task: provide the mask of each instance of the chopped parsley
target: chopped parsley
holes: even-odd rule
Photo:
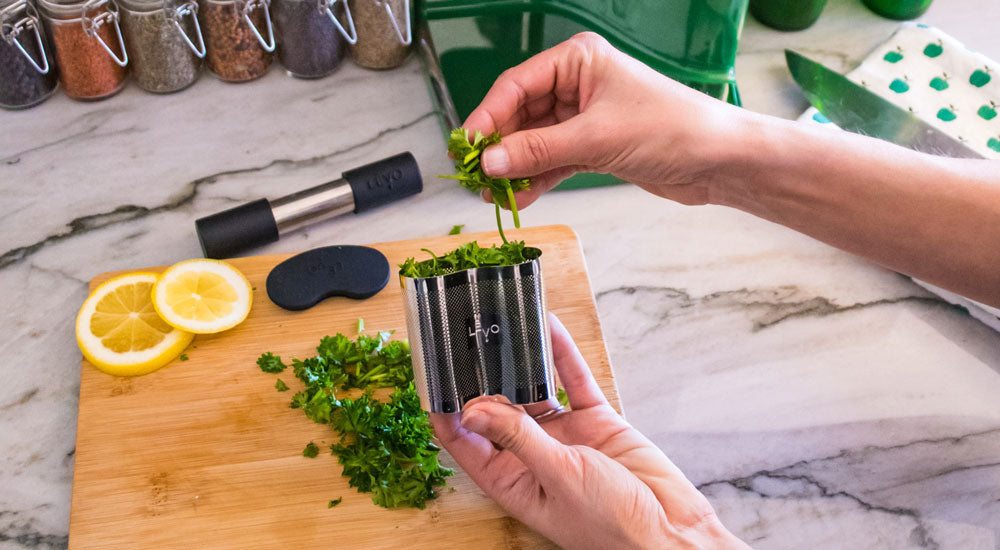
[[[189,360],[189,358],[186,354],[182,353],[179,356],[179,360],[183,362]]]
[[[558,387],[556,396],[559,403],[563,406],[568,406],[569,402],[568,397],[566,391],[564,387]]]
[[[424,249],[432,258],[418,262],[415,258],[408,258],[404,263],[399,265],[401,275],[405,277],[414,278],[434,277],[463,270],[487,266],[503,266],[516,265],[537,258],[541,255],[541,251],[535,248],[526,247],[524,241],[516,241],[506,242],[502,245],[485,248],[480,247],[477,242],[473,241],[465,244],[450,252],[439,257],[429,250]]]
[[[463,225],[454,225],[450,231],[449,231],[448,235],[457,235],[461,233],[464,227],[464,223]]]
[[[339,498],[329,501],[328,506],[328,508],[332,508],[338,505],[342,502],[343,498],[344,497],[339,497]]]
[[[270,351],[258,357],[257,364],[263,372],[270,373],[281,373],[286,367],[279,356],[275,356]]]
[[[438,463],[437,455],[440,449],[432,442],[433,435],[427,413],[421,409],[418,395],[413,384],[413,374],[409,344],[403,340],[390,340],[391,332],[381,331],[376,336],[360,335],[354,341],[342,334],[324,337],[317,348],[317,355],[303,360],[292,359],[294,375],[306,385],[305,389],[293,395],[290,407],[302,410],[307,417],[317,423],[330,425],[340,438],[331,448],[351,486],[372,494],[373,503],[387,508],[406,507],[424,508],[427,500],[437,497],[436,487],[445,485],[445,478],[454,472]],[[376,400],[373,389],[394,387],[388,401]],[[281,360],[266,352],[257,362],[262,365],[281,364]],[[311,441],[303,451],[303,456],[316,457],[319,448]],[[364,390],[359,397],[347,397],[348,390]]]
[[[303,456],[309,458],[314,458],[318,456],[319,451],[319,447],[313,442],[309,442],[303,450],[302,453]]]
[[[280,392],[288,391],[290,389],[289,388],[281,379],[277,379],[275,386],[276,390]]]

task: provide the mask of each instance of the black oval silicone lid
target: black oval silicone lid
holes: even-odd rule
[[[304,310],[331,296],[340,296],[355,299],[364,299],[375,295],[385,287],[390,277],[389,262],[382,253],[372,248],[360,246],[329,246],[306,251],[284,261],[271,270],[266,281],[266,287],[269,298],[277,305],[288,310]]]

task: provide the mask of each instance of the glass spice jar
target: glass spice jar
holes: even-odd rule
[[[357,30],[357,42],[351,46],[352,57],[359,66],[375,69],[387,69],[396,67],[403,63],[409,53],[412,40],[412,31],[410,19],[410,0],[348,0]]]
[[[26,0],[0,0],[0,106],[11,109],[27,108],[38,104],[50,97],[57,87],[58,72],[52,59],[51,52],[37,10]]]
[[[109,97],[122,89],[125,82],[128,59],[119,24],[117,5],[111,0],[39,0],[39,5],[51,35],[55,51],[55,58],[60,67],[60,82],[66,95],[74,99],[93,100]]]
[[[205,56],[205,45],[197,18],[198,4],[196,0],[118,0],[121,4],[121,23],[130,57],[131,72],[137,85],[145,90],[156,93],[169,93],[183,89],[192,84],[198,77],[201,58]]]
[[[274,17],[279,60],[290,75],[301,78],[319,78],[332,73],[339,65],[346,50],[346,44],[357,43],[357,34],[350,10],[345,0],[274,0]],[[347,27],[341,24],[340,17],[345,17]]]
[[[249,81],[264,75],[268,70],[276,47],[269,8],[270,0],[205,0],[198,11],[207,45],[206,61],[209,68],[223,80],[235,82]]]

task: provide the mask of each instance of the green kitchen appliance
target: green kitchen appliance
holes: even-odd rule
[[[425,64],[432,94],[440,111],[445,134],[464,120],[479,103],[501,72],[579,32],[590,30],[602,35],[618,48],[662,73],[706,94],[740,106],[740,99],[734,76],[734,65],[738,42],[749,0],[416,0],[418,47]],[[617,183],[615,177],[599,174],[579,174],[563,183],[562,188],[590,187]]]

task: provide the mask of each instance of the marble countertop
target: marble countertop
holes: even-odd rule
[[[564,223],[574,228],[583,242],[600,314],[627,416],[662,448],[711,499],[727,526],[756,548],[881,548],[1000,549],[1000,335],[897,275],[781,227],[723,207],[684,207],[620,186],[552,194],[522,214],[526,225]],[[91,277],[105,271],[165,264],[200,255],[193,219],[262,196],[276,197],[328,179],[344,170],[406,149],[413,152],[426,175],[450,171],[438,122],[417,61],[413,60],[395,71],[375,73],[346,64],[334,77],[317,81],[292,80],[277,70],[253,84],[227,85],[207,76],[179,95],[150,96],[132,86],[107,102],[78,104],[59,95],[33,110],[0,113],[0,286],[6,298],[0,315],[3,382],[0,394],[0,549],[66,547],[81,359],[73,335],[73,322]],[[898,24],[870,14],[857,0],[831,0],[819,23],[806,32],[779,34],[748,18],[736,68],[746,108],[792,119],[807,106],[784,67],[782,48],[792,46],[838,69],[851,69]],[[481,205],[456,186],[428,176],[424,193],[406,203],[312,227],[261,250],[287,253],[325,244],[363,243],[443,234],[455,223],[477,231],[494,227]],[[996,60],[1000,57],[1000,10],[981,0],[938,0],[923,18]]]

